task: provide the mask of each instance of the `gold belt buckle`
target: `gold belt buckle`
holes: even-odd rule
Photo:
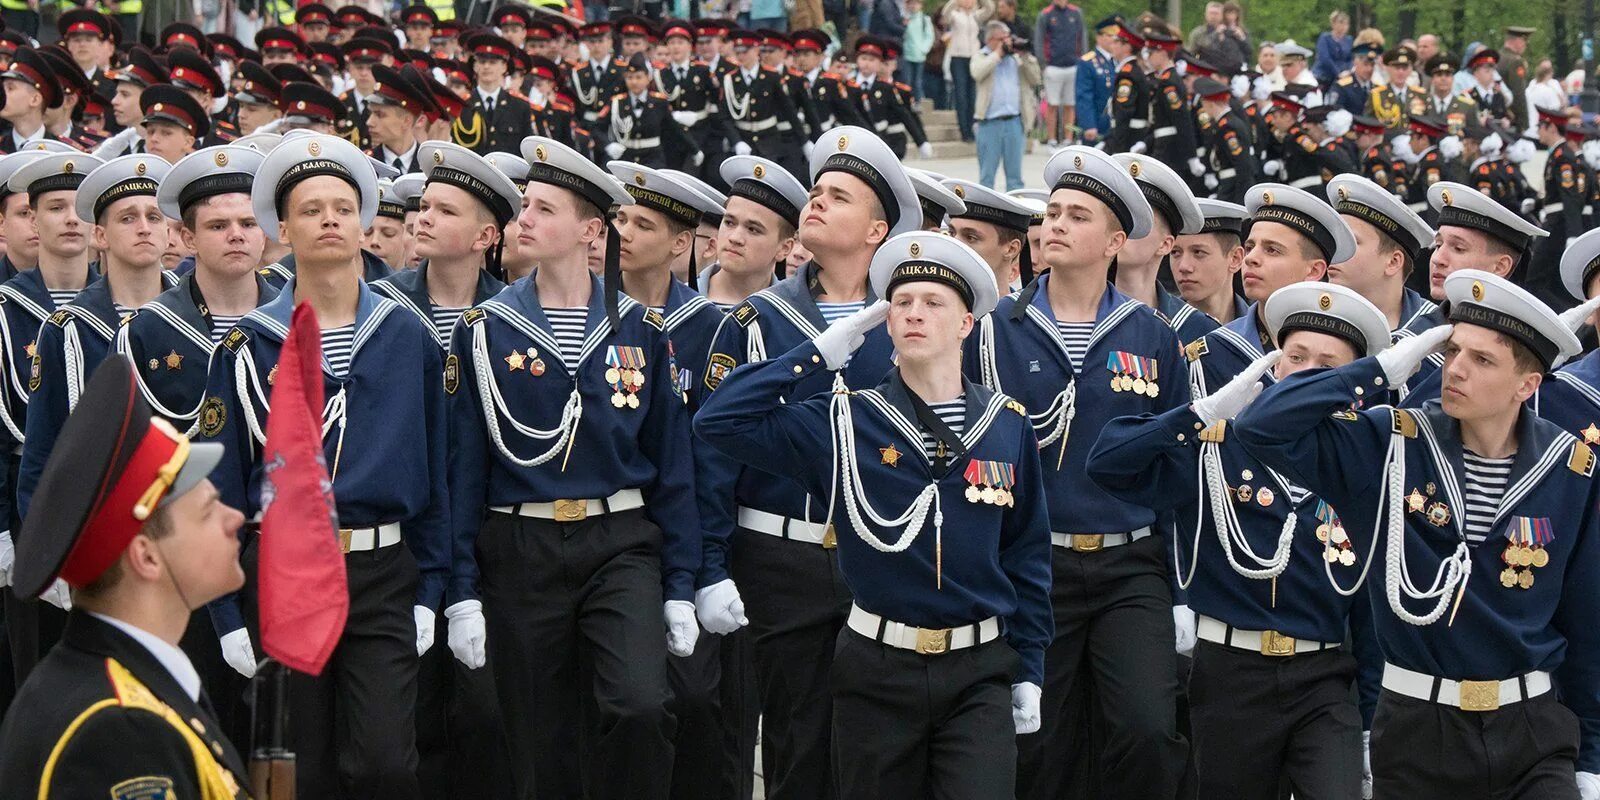
[[[339,529],[337,533],[340,550],[341,554],[347,554],[351,552],[353,533],[353,529]]]
[[[1269,630],[1262,633],[1260,651],[1263,656],[1278,657],[1293,656],[1296,651],[1296,638],[1286,636],[1279,632]]]
[[[916,650],[917,654],[934,655],[946,653],[949,649],[951,629],[918,629]]]
[[[587,501],[582,499],[559,499],[554,501],[554,516],[556,521],[563,522],[575,522],[585,520],[587,515]]]
[[[837,537],[834,525],[830,523],[826,527],[822,540],[821,545],[824,549],[835,549],[837,546]]]
[[[1101,551],[1104,545],[1104,534],[1073,534],[1072,539],[1072,549],[1077,552],[1085,553]]]
[[[1500,705],[1500,681],[1460,681],[1460,708],[1465,711],[1483,712],[1499,710]]]

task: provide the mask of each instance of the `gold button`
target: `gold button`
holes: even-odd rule
[[[1364,395],[1364,388],[1359,386],[1354,389],[1356,395],[1360,396]]]
[[[1197,421],[1194,425],[1195,430],[1204,430],[1204,422]]]
[[[801,366],[797,365],[793,367],[793,371],[796,375],[802,373],[803,369]]]
[[[820,356],[814,354],[811,358],[813,363],[819,363],[821,359],[820,360]]]
[[[1181,433],[1177,435],[1177,440],[1181,442],[1186,440],[1186,435]]]

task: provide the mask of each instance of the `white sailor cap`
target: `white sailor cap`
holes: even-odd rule
[[[1114,156],[1137,182],[1153,210],[1164,218],[1173,234],[1179,235],[1199,232],[1203,222],[1203,217],[1192,192],[1183,178],[1167,165],[1155,159],[1139,154],[1121,153]]]
[[[1582,351],[1580,341],[1551,308],[1528,292],[1499,276],[1481,270],[1463,269],[1452,273],[1445,278],[1444,287],[1449,304],[1448,318],[1453,323],[1471,324],[1497,331],[1528,347],[1540,360],[1546,370],[1552,370]]]
[[[660,173],[683,184],[693,190],[705,200],[700,207],[702,215],[702,224],[720,225],[720,221],[725,211],[727,196],[696,176],[676,169],[662,169]]]
[[[1314,54],[1312,50],[1299,45],[1292,40],[1276,44],[1275,48],[1280,58],[1295,57],[1310,59]]]
[[[945,216],[959,216],[967,209],[963,199],[943,184],[943,179],[931,173],[914,168],[906,167],[905,171],[914,186],[922,212],[922,227],[937,227],[942,225]]]
[[[818,138],[809,160],[810,179],[814,185],[823,173],[838,171],[853,175],[868,184],[883,207],[889,224],[889,236],[919,230],[923,222],[917,192],[907,171],[884,141],[870,130],[855,126],[840,126],[825,132]]]
[[[120,199],[136,196],[155,196],[160,183],[166,178],[172,165],[161,157],[145,153],[120,156],[97,166],[81,181],[75,199],[75,211],[81,221],[94,223],[106,208]]]
[[[403,221],[406,211],[405,202],[395,193],[393,180],[379,177],[377,184],[379,198],[377,216],[390,218]]]
[[[103,159],[75,150],[69,152],[54,152],[41,154],[19,166],[7,180],[7,188],[14,193],[26,192],[35,197],[51,191],[77,190],[90,172],[105,163]],[[87,218],[83,221],[93,222],[92,218]]]
[[[1427,196],[1429,205],[1439,214],[1439,227],[1451,226],[1475,229],[1496,237],[1519,251],[1527,251],[1535,238],[1548,236],[1548,232],[1530,223],[1472,187],[1449,181],[1441,181],[1429,187]]]
[[[420,210],[420,200],[423,189],[426,183],[426,176],[418,171],[399,176],[391,181],[394,196],[397,202],[403,204],[405,212],[416,212]]]
[[[941,184],[964,202],[966,208],[958,213],[952,212],[951,216],[984,222],[1021,233],[1026,233],[1035,212],[1033,207],[1023,200],[994,190],[974,182],[957,179],[945,179]]]
[[[171,219],[181,219],[184,210],[200,200],[217,195],[234,193],[250,195],[257,171],[266,155],[253,148],[229,144],[210,147],[188,154],[173,165],[156,192],[157,200],[163,214]]]
[[[1254,222],[1268,221],[1282,224],[1305,236],[1314,243],[1329,264],[1343,263],[1353,256],[1355,249],[1354,237],[1347,225],[1329,203],[1305,191],[1282,184],[1258,184],[1248,189],[1244,204]]]
[[[264,153],[269,152],[280,144],[285,138],[283,134],[260,131],[234,139],[229,144],[236,146],[250,147]]]
[[[1600,229],[1589,231],[1578,237],[1565,249],[1560,264],[1560,276],[1565,287],[1572,296],[1581,302],[1589,299],[1587,289],[1593,277],[1600,268]],[[4,168],[5,159],[0,159],[0,171]]]
[[[13,192],[7,184],[11,176],[25,164],[37,157],[46,153],[73,153],[82,152],[69,145],[56,139],[42,139],[28,144],[26,148],[0,157],[0,198]]]
[[[252,188],[252,203],[258,223],[271,238],[276,238],[279,225],[279,203],[295,185],[307,179],[318,176],[334,176],[348,183],[357,190],[360,204],[359,224],[363,230],[370,228],[377,211],[377,176],[368,157],[348,140],[337,136],[313,133],[288,137],[268,154],[257,171],[257,180]]]
[[[545,137],[529,136],[522,140],[520,148],[521,155],[530,165],[529,182],[547,184],[571,191],[597,207],[603,214],[615,205],[630,205],[634,201],[620,182],[600,166],[564,144]]]
[[[1397,196],[1364,176],[1346,173],[1335,176],[1326,187],[1328,199],[1339,214],[1353,217],[1367,222],[1395,241],[1414,259],[1433,242],[1435,231]]]
[[[660,212],[676,223],[692,228],[698,225],[702,214],[701,206],[709,201],[685,183],[666,175],[661,171],[634,162],[614,160],[607,163],[607,168],[622,184],[635,203]]]
[[[1243,206],[1235,203],[1207,198],[1197,198],[1196,203],[1203,217],[1201,229],[1197,233],[1205,234],[1218,233],[1227,233],[1242,237],[1244,230],[1251,218],[1250,212]]]
[[[1045,190],[1024,188],[1008,191],[1008,195],[1019,200],[1023,205],[1029,208],[1031,216],[1030,227],[1042,225],[1049,200],[1050,192]]]
[[[417,164],[426,176],[428,184],[441,183],[459,188],[484,204],[491,212],[499,226],[503,227],[516,217],[521,208],[522,194],[507,176],[479,154],[452,142],[428,141],[420,145]]]
[[[527,161],[517,154],[501,151],[492,151],[483,156],[486,160],[508,178],[520,193],[526,188],[530,168]]]
[[[1345,286],[1324,282],[1305,281],[1280,288],[1269,297],[1264,308],[1264,316],[1268,331],[1281,348],[1286,334],[1299,330],[1307,330],[1334,336],[1350,343],[1359,357],[1374,355],[1391,345],[1391,334],[1386,316],[1357,292]]]
[[[895,287],[901,283],[917,281],[932,281],[948,285],[958,293],[976,318],[991,313],[999,300],[993,271],[983,259],[967,245],[952,237],[936,232],[914,231],[893,236],[876,251],[870,266],[870,281],[875,296],[886,301]]]
[[[742,197],[772,211],[795,227],[799,227],[801,213],[809,201],[809,194],[805,186],[793,175],[777,163],[757,156],[733,156],[723,161],[719,168],[720,177],[729,185],[729,198]]]
[[[377,177],[381,179],[392,179],[398,177],[401,173],[397,168],[381,160],[374,158],[369,155],[368,159]]]
[[[1096,198],[1111,210],[1129,239],[1139,239],[1150,234],[1153,212],[1143,193],[1125,168],[1113,158],[1096,149],[1075,145],[1059,149],[1046,164],[1044,177],[1052,192],[1063,189],[1082,191]]]

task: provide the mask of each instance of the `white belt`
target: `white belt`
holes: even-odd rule
[[[633,150],[653,149],[661,147],[661,136],[642,139],[623,139],[623,143],[626,149]]]
[[[370,551],[391,546],[399,543],[401,539],[401,528],[399,523],[388,523],[372,528],[339,529],[337,533],[341,551],[343,553]]]
[[[1152,534],[1149,525],[1131,532],[1099,534],[1073,534],[1052,532],[1051,537],[1053,545],[1081,552],[1093,552],[1112,547],[1121,546],[1144,538]]]
[[[831,550],[836,545],[836,537],[828,524],[784,517],[779,515],[746,507],[738,507],[737,522],[742,527],[772,536],[815,544]]]
[[[896,123],[888,126],[885,130],[886,133],[897,134],[903,134],[907,133],[905,123]]]
[[[775,117],[770,117],[760,121],[737,121],[735,124],[738,129],[747,132],[759,132],[773,128],[778,125],[778,119]]]
[[[1237,173],[1236,168],[1221,169],[1217,174],[1217,178],[1220,180],[1230,179],[1235,177]]]
[[[1135,129],[1142,129],[1148,127],[1149,123],[1148,119],[1138,118],[1128,120],[1128,127]]]
[[[630,488],[621,490],[607,498],[597,499],[561,499],[550,502],[533,502],[521,503],[511,506],[492,506],[488,510],[498,513],[563,522],[581,521],[590,516],[627,511],[643,507],[644,503],[641,492],[637,489]]]
[[[1264,656],[1281,657],[1333,649],[1338,649],[1339,644],[1294,639],[1277,631],[1254,631],[1235,628],[1219,620],[1202,615],[1197,615],[1197,635],[1199,639],[1241,650],[1256,652]]]
[[[1564,204],[1560,202],[1546,204],[1540,209],[1541,217],[1562,211]]]
[[[1301,178],[1291,182],[1289,185],[1294,188],[1307,188],[1317,186],[1321,184],[1322,180],[1319,175],[1314,175]]]
[[[1163,126],[1155,129],[1152,134],[1153,138],[1163,138],[1172,136],[1176,134],[1176,130],[1175,126]]]
[[[592,123],[598,120],[598,111],[589,111],[585,110],[582,117],[587,121]]]
[[[690,124],[697,124],[709,117],[710,113],[708,109],[703,108],[698,111],[687,111],[694,116],[694,123]],[[677,113],[684,113],[683,110]]]
[[[863,636],[890,646],[927,655],[935,655],[969,648],[995,640],[1000,636],[998,617],[991,617],[981,622],[954,628],[936,629],[920,628],[888,620],[853,604],[847,621],[850,629]]]
[[[1383,688],[1396,694],[1458,708],[1465,711],[1493,711],[1503,706],[1540,696],[1550,691],[1553,686],[1549,672],[1535,671],[1513,679],[1480,681],[1458,681],[1431,676],[1385,663],[1382,681]]]
[[[885,120],[879,120],[874,123],[874,129],[880,132],[885,131],[888,126],[888,122]]]

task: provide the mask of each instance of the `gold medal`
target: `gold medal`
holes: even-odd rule
[[[1336,563],[1339,559],[1339,551],[1335,549],[1325,549],[1324,554],[1325,560],[1330,563]]]
[[[1408,509],[1413,512],[1420,512],[1424,510],[1426,500],[1422,494],[1415,489],[1406,497]]]
[[[620,392],[615,392],[610,399],[613,406],[620,409],[626,404],[626,400]]]
[[[1510,588],[1517,584],[1518,578],[1518,573],[1513,569],[1509,567],[1501,571],[1500,576],[1500,583],[1506,588]]]
[[[1115,392],[1122,392],[1120,380],[1121,376],[1113,376],[1110,380],[1110,388]]]
[[[1353,566],[1356,560],[1354,552],[1351,550],[1344,550],[1339,553],[1338,560],[1341,565],[1346,566]]]
[[[1248,485],[1240,485],[1236,490],[1236,494],[1238,501],[1242,503],[1249,502],[1252,495],[1252,488]]]
[[[645,378],[642,370],[635,369],[633,372],[632,381],[633,386],[637,388],[642,388],[645,383]]]
[[[1427,509],[1427,518],[1430,523],[1438,527],[1443,527],[1449,523],[1450,519],[1450,509],[1442,503],[1436,501]]]
[[[617,368],[611,367],[606,370],[604,377],[608,384],[615,385],[619,383],[621,375]]]
[[[541,358],[535,358],[529,363],[528,370],[533,376],[542,376],[546,370],[546,365]]]
[[[631,394],[626,397],[625,401],[628,408],[633,409],[639,408],[640,402],[637,395]]]
[[[1274,501],[1275,493],[1268,487],[1263,487],[1256,493],[1256,499],[1259,505],[1264,508],[1271,506]]]
[[[1012,503],[1012,497],[1010,492],[1005,489],[997,489],[995,493],[995,504],[1002,506],[1010,506]]]
[[[1147,396],[1153,399],[1158,397],[1160,390],[1158,384],[1153,381],[1148,383],[1146,392]]]
[[[1519,587],[1525,590],[1531,589],[1534,583],[1534,576],[1532,571],[1524,571],[1519,574],[1517,581]]]
[[[1538,568],[1546,567],[1549,563],[1549,552],[1542,547],[1535,549],[1532,553],[1532,557],[1531,566]]]
[[[1253,471],[1249,469],[1245,469],[1241,471],[1241,478],[1246,481],[1249,481],[1254,479]]]
[[[1325,543],[1329,542],[1330,538],[1330,525],[1323,523],[1316,528],[1316,535],[1319,541]]]
[[[991,487],[985,487],[981,490],[980,494],[982,502],[986,504],[994,504],[996,500],[996,495],[995,490]]]
[[[1534,558],[1531,548],[1524,546],[1518,546],[1516,554],[1517,566],[1528,567],[1532,565]]]
[[[979,487],[975,486],[968,486],[965,491],[965,496],[968,501],[972,503],[976,503],[980,502],[981,494]]]
[[[1135,378],[1132,385],[1134,393],[1142,395],[1146,394],[1148,383],[1142,378]]]
[[[1348,536],[1342,525],[1336,525],[1332,528],[1330,536],[1333,543],[1341,545],[1349,541]]]

